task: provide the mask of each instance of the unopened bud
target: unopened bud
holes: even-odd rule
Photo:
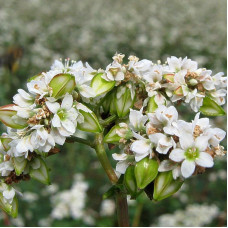
[[[189,84],[192,86],[194,86],[198,84],[198,81],[195,79],[191,79],[190,81],[189,79]]]

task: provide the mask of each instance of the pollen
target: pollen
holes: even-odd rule
[[[203,132],[199,125],[196,125],[194,129],[193,135],[194,137],[195,138],[201,135]]]

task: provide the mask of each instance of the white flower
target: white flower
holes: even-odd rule
[[[121,174],[124,174],[126,170],[129,165],[129,161],[133,158],[130,158],[133,156],[129,155],[128,155],[124,153],[120,154],[115,153],[113,154],[112,155],[113,159],[119,162],[116,165],[116,171]]]
[[[117,61],[113,61],[114,62],[110,64],[106,67],[105,74],[102,76],[105,80],[110,81],[122,81],[124,78],[125,67],[124,67],[119,63]]]
[[[225,89],[221,89],[214,91],[210,92],[211,98],[219,105],[221,105],[225,104],[225,100],[227,92]]]
[[[161,133],[156,133],[154,134],[150,134],[149,137],[150,141],[155,144],[156,147],[156,151],[161,154],[167,154],[170,148],[175,148],[176,144],[173,139],[172,137],[168,137],[165,135]]]
[[[213,162],[213,158],[207,153],[205,151],[208,146],[208,137],[206,136],[199,136],[195,140],[191,134],[186,134],[181,136],[180,137],[179,139],[180,143],[180,147],[173,150],[172,151],[169,156],[170,159],[176,162],[182,162],[181,167],[181,172],[183,176],[183,177],[187,178],[191,176],[194,172],[196,164],[202,167],[212,167],[214,163]]]
[[[12,187],[4,183],[1,183],[0,186],[0,192],[2,192],[4,199],[2,199],[6,202],[4,203],[8,203],[11,204],[15,195],[15,189]]]
[[[152,144],[150,140],[143,137],[138,134],[137,134],[133,132],[135,138],[139,140],[134,141],[131,145],[130,150],[134,152],[135,156],[135,161],[137,162],[141,160],[145,157],[149,155],[152,157]]]
[[[153,65],[152,61],[145,59],[138,61],[133,60],[129,61],[129,70],[132,70],[134,73],[135,74],[140,77],[144,77],[142,76],[149,71],[150,71],[150,70]]]
[[[17,94],[13,97],[14,103],[21,107],[29,107],[33,108],[35,106],[34,101],[34,97],[29,94],[22,89],[18,89],[18,94]]]
[[[7,161],[3,161],[1,164],[0,162],[0,170],[1,176],[8,176],[11,172],[12,170],[13,172],[14,168],[13,164],[11,160]]]
[[[145,128],[145,124],[148,119],[148,117],[147,116],[142,114],[143,110],[143,106],[140,111],[135,111],[137,110],[130,109],[129,119],[130,123],[130,126],[133,130],[138,131],[139,131]]]
[[[49,94],[51,92],[51,88],[48,87],[44,80],[45,79],[37,81],[35,80],[30,81],[32,82],[27,83],[27,85],[28,89],[31,94],[38,95],[36,94],[40,95],[39,99],[41,99],[45,96]]]
[[[51,122],[53,127],[57,128],[59,132],[62,136],[67,137],[75,133],[76,129],[77,121],[76,121],[78,114],[76,110],[73,106],[73,99],[72,95],[66,94],[63,99],[61,105],[59,103],[55,102],[54,103],[47,101],[46,104],[48,108],[54,115],[54,116]]]

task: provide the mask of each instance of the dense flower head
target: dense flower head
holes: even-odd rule
[[[201,112],[206,115],[224,115],[224,111],[220,106],[225,103],[226,89],[226,77],[221,73],[213,75],[211,70],[199,68],[197,63],[186,57],[184,59],[171,56],[164,65],[160,61],[156,64],[146,59],[141,60],[131,55],[125,63],[124,54],[115,54],[111,63],[104,69],[95,70],[88,63],[84,64],[80,61],[76,62],[66,58],[65,62],[56,60],[49,71],[40,73],[29,79],[27,86],[27,91],[18,88],[18,93],[13,97],[13,104],[0,107],[0,119],[7,127],[7,132],[2,134],[0,141],[1,162],[0,167],[1,180],[0,187],[0,197],[9,207],[8,212],[13,213],[13,204],[15,196],[15,189],[10,185],[31,177],[46,184],[50,184],[47,166],[43,158],[59,152],[58,145],[62,145],[76,133],[77,129],[88,132],[97,133],[105,132],[104,142],[111,144],[118,144],[123,151],[122,154],[113,153],[113,158],[118,161],[116,168],[118,174],[130,173],[129,167],[136,166],[135,172],[138,188],[144,188],[156,177],[157,173],[167,173],[171,171],[174,180],[187,178],[193,175],[204,172],[205,168],[213,167],[215,156],[223,155],[224,151],[220,143],[225,138],[225,133],[222,129],[210,127],[209,118],[199,118]],[[189,105],[194,112],[198,112],[192,122],[187,122],[180,120],[175,104]],[[154,176],[142,181],[140,168],[142,161],[148,163],[147,167],[153,167]],[[106,120],[113,119],[116,123],[112,125],[107,124]],[[175,189],[181,187],[175,181]],[[157,191],[155,196],[158,200],[160,196]]]

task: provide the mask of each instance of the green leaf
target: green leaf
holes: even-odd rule
[[[160,201],[172,195],[178,191],[182,185],[183,183],[183,181],[176,179],[178,180],[174,180],[173,178],[172,171],[168,171],[170,172],[165,172],[159,173],[155,180],[154,187],[154,191],[153,196],[154,200]]]
[[[38,181],[47,185],[51,185],[50,184],[49,172],[45,162],[44,163],[43,159],[39,158],[34,158],[37,159],[32,161],[36,163],[39,162],[36,160],[39,160],[40,164],[39,168],[33,167],[35,168],[31,167],[34,165],[32,163],[30,169],[29,173],[30,177]]]
[[[109,190],[103,194],[103,198],[102,196],[103,200],[113,197],[114,195],[115,197],[116,187],[116,186],[111,186],[113,187],[109,188]]]
[[[12,160],[15,170],[17,176],[19,176],[24,170],[27,164],[27,160],[22,156],[23,157],[13,157]]]
[[[52,88],[52,97],[57,98],[61,97],[62,96],[67,93],[71,93],[74,89],[76,85],[75,81],[75,77],[73,75],[69,74],[58,74],[50,81],[49,86],[50,87]]]
[[[158,173],[158,163],[157,161],[153,159],[149,159],[148,157],[145,158],[136,163],[135,170],[135,175],[138,188],[143,189],[150,183],[155,179]]]
[[[205,97],[203,101],[203,105],[199,108],[200,112],[204,114],[204,115],[211,116],[224,116],[226,113],[222,107],[220,106],[213,100],[208,97]]]
[[[99,73],[95,75],[91,82],[91,86],[95,92],[96,94],[96,96],[98,96],[111,90],[115,85],[115,81],[106,81],[106,80],[102,78],[103,73]]]

